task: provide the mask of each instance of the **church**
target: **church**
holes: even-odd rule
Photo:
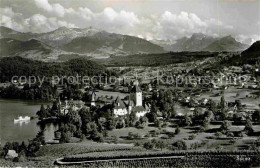
[[[135,113],[137,118],[139,118],[143,116],[148,112],[149,112],[149,107],[144,102],[143,104],[142,91],[138,85],[139,84],[137,84],[133,86],[130,91],[130,95],[126,97],[128,97],[128,99],[121,99],[118,95],[116,99],[111,102],[111,103],[113,106],[113,113],[115,117],[121,116],[125,116],[126,114],[130,114],[133,112]],[[92,94],[92,98],[91,105],[94,106],[95,106],[95,100],[96,100]]]

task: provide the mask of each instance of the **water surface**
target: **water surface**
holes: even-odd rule
[[[15,141],[19,142],[26,141],[30,139],[33,139],[40,130],[40,127],[37,125],[38,119],[34,119],[29,121],[30,122],[22,122],[14,123],[14,119],[17,119],[19,115],[20,116],[36,116],[36,112],[40,109],[41,104],[42,104],[46,105],[51,103],[48,102],[38,101],[27,100],[9,99],[0,99],[0,141],[2,145],[9,141],[11,142]],[[54,135],[53,134],[53,130],[55,130],[54,125],[50,124],[46,126],[45,137],[46,140],[52,139]]]

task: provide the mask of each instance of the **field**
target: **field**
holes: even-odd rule
[[[217,53],[203,52],[168,52],[170,53],[156,54],[147,54],[139,55],[141,54],[128,56],[117,56],[111,57],[107,59],[94,59],[96,62],[101,63],[107,66],[151,66],[166,65],[179,63],[188,62],[192,61],[199,60],[210,57],[215,57]]]
[[[89,153],[115,151],[126,151],[131,150],[133,149],[133,145],[129,144],[116,144],[98,143],[91,141],[85,141],[78,143],[74,143],[58,144],[42,146],[38,152],[36,157],[28,158],[30,159],[23,162],[15,162],[9,161],[2,159],[0,159],[0,165],[3,166],[10,166],[15,167],[20,166],[25,167],[27,166],[32,167],[44,167],[53,166],[53,163],[55,159],[62,157],[68,156],[72,156],[85,153],[85,154]]]
[[[180,133],[171,138],[166,135],[170,132],[174,133],[175,129],[169,125],[168,127],[159,129],[155,127],[149,126],[143,129],[131,128],[115,129],[108,132],[109,137],[114,137],[114,136],[118,137],[117,143],[123,143],[132,144],[138,142],[141,144],[150,140],[155,139],[159,139],[164,141],[170,145],[174,142],[180,140],[184,140],[189,148],[196,144],[196,149],[202,150],[207,149],[207,150],[220,149],[235,150],[248,149],[249,145],[253,143],[257,139],[257,135],[255,136],[233,137],[227,137],[225,136],[216,138],[215,133],[217,132],[221,125],[212,125],[210,124],[205,132],[201,132],[198,127],[186,127],[180,128]],[[129,132],[140,135],[142,138],[132,140],[126,139]],[[229,129],[233,130],[242,131],[244,128],[244,126],[238,126],[234,125]],[[260,125],[254,125],[253,128],[257,134],[260,130]],[[160,134],[154,137],[150,134],[152,130],[156,130]],[[146,137],[147,133],[151,135],[148,137]],[[190,136],[195,136],[192,140]]]
[[[237,167],[254,167],[259,166],[260,162],[259,153],[255,151],[178,151],[174,152],[162,151],[155,153],[151,152],[135,153],[120,153],[116,155],[112,154],[113,155],[84,156],[79,156],[67,157],[63,159],[60,159],[55,163],[60,164],[82,164],[88,167],[170,167],[174,166],[179,167]]]
[[[230,87],[229,88],[225,90],[223,95],[224,95],[226,101],[235,102],[236,98],[237,99],[241,100],[242,105],[247,105],[245,106],[249,109],[260,109],[259,102],[260,102],[260,98],[251,98],[250,96],[254,95],[259,95],[259,91],[258,93],[257,90],[248,89],[244,88],[240,88]],[[222,95],[214,96],[220,92],[219,90],[213,90],[213,91],[209,93],[205,93],[200,96],[200,98],[209,98],[217,102],[219,102]]]

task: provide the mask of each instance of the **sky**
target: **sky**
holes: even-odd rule
[[[260,0],[0,0],[0,25],[8,27],[21,32],[32,32],[37,33],[48,32],[64,26],[70,28],[84,28],[91,27],[110,32],[135,36],[149,40],[157,39],[160,40],[175,40],[185,36],[189,37],[194,33],[202,33],[216,37],[222,37],[227,35],[231,35],[241,42],[250,44],[257,40],[260,40]]]

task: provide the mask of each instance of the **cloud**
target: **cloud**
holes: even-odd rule
[[[47,17],[43,15],[39,14],[35,14],[27,18],[23,18],[23,15],[20,13],[16,13],[10,8],[0,8],[0,16],[1,14],[0,22],[1,26],[5,26],[18,31],[26,32],[31,31],[29,32],[39,33],[51,31],[63,26],[68,27],[75,27],[77,26],[73,24],[61,19],[59,19],[55,17]]]
[[[153,14],[149,17],[141,17],[133,12],[123,10],[119,11],[115,11],[113,8],[109,7],[104,8],[102,12],[94,12],[90,9],[86,7],[80,7],[77,9],[69,8],[65,8],[59,4],[50,4],[48,0],[34,0],[37,7],[43,10],[47,13],[55,16],[60,17],[74,24],[79,27],[87,27],[91,26],[111,32],[126,34],[132,33],[136,36],[140,35],[145,38],[150,39],[156,38],[163,39],[168,39],[175,40],[178,38],[185,36],[190,36],[194,33],[203,33],[215,36],[219,36],[219,31],[228,33],[232,32],[233,27],[228,25],[223,24],[221,21],[212,18],[205,20],[202,19],[194,13],[190,13],[183,11],[178,14],[173,13],[169,11],[166,11],[159,15]]]
[[[48,0],[35,0],[35,4],[37,7],[42,9],[48,12],[51,12],[53,9],[52,5],[49,4]]]
[[[101,29],[106,29],[104,30],[113,32],[122,33],[128,33],[126,32],[130,30],[128,29],[134,29],[136,25],[140,24],[140,21],[138,17],[135,13],[122,10],[118,12],[114,10],[115,9],[108,7],[106,9],[105,7],[103,11],[95,13],[91,10],[90,9],[85,7],[86,8],[79,7],[78,10],[70,9],[65,9],[66,13],[65,18],[72,21],[72,22],[80,27],[87,27],[92,26]]]
[[[238,35],[235,37],[237,41],[238,41],[242,43],[251,45],[252,44],[256,41],[259,41],[260,39],[260,38],[259,34],[247,35],[242,34]]]
[[[95,15],[94,20],[95,22],[100,23],[104,23],[108,26],[116,28],[117,27],[121,28],[124,27],[134,27],[135,25],[140,23],[140,22],[137,15],[136,16],[133,12],[129,12],[122,10],[119,12],[117,12],[113,9],[108,7],[106,8],[105,8],[103,12]]]
[[[138,16],[135,13],[122,10],[118,12],[116,11],[112,8],[108,7],[104,8],[104,10],[103,11],[94,13],[93,11],[86,7],[79,7],[76,11],[72,8],[65,8],[61,5],[57,3],[53,4],[50,4],[48,0],[34,0],[36,7],[42,10],[46,15],[50,16],[54,16],[66,19],[81,27],[85,27],[92,26],[99,28],[101,28],[105,27],[107,31],[111,31],[120,33],[118,31],[118,30],[122,30],[126,32],[128,28],[134,28],[134,26],[140,23]]]
[[[52,14],[58,17],[63,17],[65,13],[65,10],[63,6],[57,3],[53,4],[51,4],[47,1],[49,0],[35,0],[35,3],[36,7],[37,7],[50,14]]]
[[[75,25],[67,22],[63,20],[58,20],[57,18],[53,17],[48,18],[40,14],[36,14],[32,16],[31,17],[26,19],[25,22],[25,29],[26,29],[32,32],[46,32],[46,30],[49,31],[57,29],[57,28],[65,26],[66,27],[73,28],[71,27],[76,27]]]
[[[0,23],[3,27],[4,26],[20,31],[23,31],[23,23],[24,19],[22,18],[22,14],[13,12],[12,8],[11,8],[5,7],[7,8],[0,8]]]
[[[12,9],[8,7],[4,8],[1,8],[1,14],[6,16],[13,17],[15,15]]]
[[[194,33],[203,33],[209,35],[215,36],[219,36],[219,30],[222,30],[222,32],[230,33],[232,31],[233,27],[228,25],[224,25],[222,22],[212,18],[204,20],[203,20],[193,13],[182,12],[178,14],[175,14],[168,11],[165,11],[159,18],[156,27],[154,27],[154,30],[158,32],[159,30],[161,33],[161,39],[170,39],[175,40],[178,38],[185,36],[189,36],[193,34]]]

